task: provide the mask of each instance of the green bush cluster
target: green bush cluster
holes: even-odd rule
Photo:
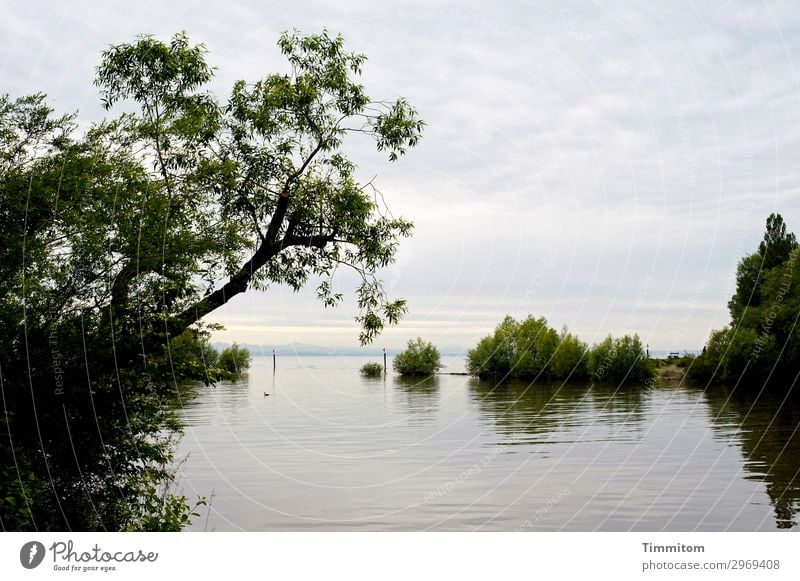
[[[441,362],[440,354],[437,348],[431,343],[419,338],[408,342],[406,350],[398,354],[393,361],[393,367],[395,371],[404,376],[426,376],[434,374],[442,367]]]
[[[626,335],[619,338],[608,337],[593,347],[589,353],[588,366],[593,377],[600,381],[629,382],[646,382],[652,378],[654,374],[653,368],[647,360],[645,353],[638,335]]]
[[[219,355],[216,361],[216,366],[224,371],[228,374],[237,377],[249,369],[251,362],[251,355],[248,349],[240,346],[235,342],[231,346],[224,349]]]
[[[768,377],[777,383],[791,380],[800,367],[800,339],[796,323],[800,314],[800,251],[794,234],[787,232],[781,215],[771,214],[768,218],[764,237],[757,251],[741,260],[737,268],[736,290],[728,305],[732,320],[728,326],[712,332],[702,354],[696,357],[689,369],[690,377],[707,382],[718,382],[747,385],[761,385]]]
[[[681,368],[687,368],[693,365],[696,355],[692,353],[684,352],[683,354],[676,357],[669,357],[663,362],[674,365]]]
[[[368,362],[363,365],[360,369],[361,374],[367,377],[379,377],[383,375],[383,367],[380,363],[374,362]]]
[[[565,328],[559,333],[550,327],[544,317],[537,318],[530,316],[521,322],[507,316],[496,328],[493,334],[481,339],[476,347],[467,353],[467,372],[480,377],[531,379],[587,379],[591,377],[601,381],[647,381],[654,373],[647,361],[638,336],[625,336],[614,340],[610,336],[591,349],[583,342]]]
[[[249,369],[251,362],[251,354],[247,349],[235,343],[220,352],[209,343],[210,333],[207,329],[190,328],[182,334],[169,342],[169,346],[165,348],[165,354],[177,377],[202,381],[207,384],[222,380],[230,380],[236,378]]]

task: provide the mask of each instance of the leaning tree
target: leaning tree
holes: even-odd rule
[[[344,51],[342,37],[286,33],[278,43],[292,70],[286,74],[274,74],[252,84],[238,81],[224,105],[202,88],[212,79],[213,70],[205,63],[203,47],[190,45],[185,35],[176,35],[168,45],[146,36],[131,44],[115,46],[104,53],[96,80],[106,109],[125,99],[139,106],[138,114],[122,116],[119,126],[127,151],[138,160],[147,179],[149,204],[157,199],[158,211],[149,214],[153,248],[132,248],[142,237],[128,240],[113,281],[110,303],[114,312],[142,304],[140,283],[150,275],[156,275],[148,302],[154,316],[165,320],[168,333],[175,335],[248,288],[264,288],[275,282],[301,288],[313,274],[323,277],[317,292],[326,305],[336,304],[342,296],[332,292],[331,279],[340,266],[355,270],[362,279],[357,291],[362,343],[372,340],[386,322],[395,323],[404,310],[403,300],[389,301],[374,273],[393,260],[399,237],[409,235],[411,223],[388,215],[372,185],[359,182],[354,164],[341,150],[346,138],[354,133],[370,136],[392,161],[418,142],[424,124],[405,100],[373,101],[357,81],[366,56]],[[107,134],[109,148],[118,146],[120,137],[114,130]]]
[[[55,116],[42,95],[0,101],[0,349],[0,379],[4,406],[0,466],[0,524],[2,528],[175,529],[188,522],[187,500],[164,489],[173,481],[171,435],[178,427],[171,411],[180,381],[203,378],[185,346],[203,342],[202,318],[245,291],[283,283],[297,290],[314,279],[321,302],[330,307],[343,300],[332,279],[344,268],[358,274],[356,297],[361,342],[366,343],[404,314],[405,302],[387,297],[377,273],[393,260],[400,239],[410,234],[412,223],[391,215],[371,181],[364,182],[343,149],[349,137],[368,137],[393,161],[418,143],[424,124],[405,100],[371,100],[359,80],[366,56],[346,51],[342,39],[324,33],[306,36],[293,32],[282,35],[278,44],[288,63],[285,71],[251,83],[239,80],[224,103],[207,89],[213,75],[203,45],[192,45],[185,34],[176,34],[168,44],[146,35],[103,52],[95,81],[107,111],[123,106],[121,113],[81,131],[74,116]]]

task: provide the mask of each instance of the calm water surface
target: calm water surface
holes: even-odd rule
[[[187,427],[179,452],[186,457],[180,486],[188,496],[213,496],[210,510],[203,506],[192,530],[575,530],[579,531],[676,530],[752,530],[797,529],[800,492],[800,404],[780,398],[735,397],[723,389],[707,391],[684,387],[648,389],[577,385],[511,383],[498,385],[463,376],[443,376],[410,382],[397,377],[366,379],[357,374],[364,357],[281,357],[274,377],[271,358],[257,357],[245,381],[193,388],[181,415]],[[461,371],[463,358],[447,360],[447,371]]]

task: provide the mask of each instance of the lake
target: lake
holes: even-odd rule
[[[406,380],[393,375],[377,379],[362,378],[357,371],[367,357],[295,357],[279,356],[274,376],[271,357],[255,357],[249,374],[243,381],[190,388],[181,415],[186,427],[178,454],[184,461],[178,488],[189,497],[211,497],[211,508],[203,507],[189,530],[306,531],[310,530],[609,531],[747,531],[797,528],[800,498],[800,403],[783,398],[734,395],[721,387],[705,391],[689,387],[658,388],[488,382],[465,376],[442,375],[422,380]],[[463,358],[444,358],[447,371],[463,371]]]

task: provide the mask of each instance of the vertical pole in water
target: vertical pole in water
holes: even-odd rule
[[[386,375],[387,371],[387,351],[385,347],[383,349],[384,375]]]
[[[273,374],[275,373],[276,367],[276,351],[274,347],[273,349]]]

